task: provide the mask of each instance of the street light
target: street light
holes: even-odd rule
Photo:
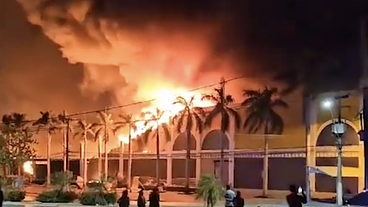
[[[343,148],[342,137],[344,133],[345,133],[347,128],[346,123],[342,122],[341,111],[342,108],[341,103],[341,99],[345,99],[348,98],[348,95],[344,95],[340,96],[337,96],[334,98],[337,102],[338,115],[338,119],[333,122],[331,133],[335,135],[336,139],[337,155],[337,170],[336,183],[337,203],[338,207],[343,205],[343,196],[342,175],[342,146]],[[325,100],[322,104],[322,106],[326,109],[330,109],[334,106],[334,101],[330,100]]]
[[[322,108],[326,109],[331,110],[331,109],[333,106],[334,105],[333,100],[329,99],[324,100],[322,103],[321,102]]]

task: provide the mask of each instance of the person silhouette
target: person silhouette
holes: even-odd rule
[[[159,200],[160,202],[160,197],[158,188],[156,188],[158,187],[154,188],[152,192],[150,193],[149,198],[149,207],[160,207]]]
[[[236,192],[236,196],[234,200],[234,206],[237,207],[244,207],[245,203],[243,198],[241,197],[241,193],[242,192],[238,191]]]
[[[0,207],[4,206],[3,205],[4,198],[4,194],[1,188],[0,189]]]
[[[145,199],[143,190],[140,190],[138,195],[137,202],[137,207],[145,207],[146,203],[146,199]]]
[[[226,185],[225,198],[225,207],[234,207],[234,201],[236,196],[234,191],[231,189],[230,185]]]
[[[302,204],[306,204],[307,202],[306,196],[304,192],[305,191],[301,191],[301,193],[298,193],[297,187],[295,185],[291,185],[289,186],[290,194],[286,196],[287,204],[288,202],[289,207],[302,207]]]
[[[128,190],[124,190],[121,197],[120,197],[118,201],[119,207],[129,207],[130,204],[130,200],[128,196]]]

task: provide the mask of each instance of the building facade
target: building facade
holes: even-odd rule
[[[331,132],[331,125],[337,116],[337,106],[328,110],[322,109],[320,103],[325,99],[334,97],[336,93],[325,93],[313,99],[308,115],[310,122],[310,130],[307,135],[304,120],[302,100],[298,94],[285,98],[291,108],[279,112],[285,120],[285,129],[283,135],[268,135],[269,145],[269,177],[268,190],[287,190],[289,184],[297,184],[305,187],[306,179],[306,166],[317,167],[331,175],[336,174],[336,154],[335,139]],[[207,173],[220,176],[220,155],[221,141],[224,145],[225,159],[223,180],[237,188],[262,189],[263,155],[263,148],[264,136],[261,132],[257,134],[249,134],[242,129],[235,129],[233,120],[229,131],[224,135],[220,130],[220,117],[216,117],[211,127],[206,129],[201,134],[192,131],[191,144],[190,177],[194,186],[202,174]],[[349,98],[343,101],[344,108],[342,112],[343,119],[347,125],[347,131],[343,137],[344,146],[343,151],[343,186],[354,192],[362,191],[363,187],[364,160],[362,143],[359,139],[360,122],[357,115],[360,110],[361,94],[354,92],[349,92]],[[184,181],[185,167],[186,134],[182,133],[176,133],[173,126],[171,127],[171,140],[167,142],[160,142],[160,177],[165,180],[168,185],[182,185]],[[155,139],[149,139],[146,152],[133,151],[132,176],[140,176],[155,177]],[[309,174],[311,190],[315,192],[335,192],[335,178],[325,175],[321,175]],[[124,157],[123,175],[127,174],[127,165],[128,151],[126,145],[124,149],[113,150],[109,154],[109,174],[115,176],[119,170],[119,160],[120,152],[124,150],[123,159]],[[97,173],[97,161],[94,154],[89,156],[88,173],[88,179],[98,179]],[[71,158],[76,160],[72,162],[71,169],[79,174],[78,151]],[[37,164],[36,173],[40,177],[45,177],[45,166],[43,162],[42,166]],[[243,109],[239,108],[239,113],[244,117]],[[88,148],[94,148],[91,143]],[[57,167],[53,167],[54,172]],[[63,162],[59,161],[59,165]]]

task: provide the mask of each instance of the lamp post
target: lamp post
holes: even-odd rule
[[[343,196],[342,175],[342,146],[343,148],[342,137],[343,135],[346,131],[346,123],[343,122],[342,117],[341,109],[342,109],[341,103],[341,99],[345,99],[349,97],[348,95],[343,95],[339,96],[336,96],[335,99],[337,102],[338,117],[336,121],[333,122],[332,126],[332,130],[333,136],[334,134],[336,138],[337,156],[337,170],[336,181],[337,205],[342,207],[343,203]],[[324,102],[323,103],[323,107],[331,109],[333,106],[333,101],[329,100],[328,100]]]

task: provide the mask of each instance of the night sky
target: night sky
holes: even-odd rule
[[[283,70],[297,70],[293,62],[297,55],[305,49],[310,49],[338,59],[340,64],[331,77],[323,77],[324,83],[321,87],[321,91],[341,86],[341,79],[344,83],[343,88],[352,88],[357,87],[359,77],[361,73],[360,38],[362,19],[367,17],[368,1],[364,0],[215,0],[178,0],[174,1],[164,0],[149,1],[139,0],[106,0],[96,2],[89,12],[94,18],[122,19],[121,24],[138,31],[149,20],[165,22],[163,28],[168,28],[172,25],[184,25],[185,31],[191,30],[191,25],[208,24],[220,22],[224,19],[229,19],[216,34],[211,45],[211,58],[231,54],[236,66],[232,69],[235,74],[245,74],[255,78],[264,77],[270,77],[277,72]],[[80,88],[84,73],[82,63],[69,64],[67,60],[63,59],[57,45],[43,34],[40,28],[27,22],[25,13],[16,0],[0,0],[0,101],[2,113],[16,111],[28,113],[32,116],[36,115],[40,110],[49,110],[60,111],[64,109],[75,112],[76,111],[98,108],[111,102],[109,90],[97,95],[81,93]],[[217,68],[208,65],[209,60],[204,62],[198,70],[198,75],[202,75]],[[56,20],[62,25],[65,20],[61,18]],[[48,1],[57,4],[62,1]],[[131,20],[124,23],[124,18]]]

